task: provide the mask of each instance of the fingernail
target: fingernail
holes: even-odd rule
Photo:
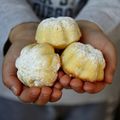
[[[87,85],[86,85],[84,86],[84,90],[88,90],[86,91],[91,90],[93,89],[89,86]]]
[[[85,85],[84,90],[90,90],[90,87],[86,87]]]
[[[16,95],[17,95],[17,90],[14,86],[12,87],[11,88],[12,92]]]
[[[107,82],[108,84],[112,84],[112,80],[108,80]]]
[[[108,84],[111,84],[113,79],[113,76],[111,75],[106,79],[108,80],[106,80]]]

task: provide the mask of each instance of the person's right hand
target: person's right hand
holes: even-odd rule
[[[7,53],[3,62],[3,83],[17,96],[24,102],[31,103],[35,103],[41,105],[45,105],[48,101],[53,102],[57,101],[61,98],[62,92],[61,93],[62,87],[58,82],[55,83],[53,87],[41,87],[43,88],[32,87],[30,88],[23,85],[18,79],[16,74],[17,70],[15,67],[15,63],[16,59],[19,55],[22,48],[27,45],[35,42],[34,38],[36,30],[38,24],[36,23],[29,23],[27,24],[23,24],[19,25],[12,30],[9,38],[12,44]]]

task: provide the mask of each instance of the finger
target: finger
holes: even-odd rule
[[[56,82],[54,86],[54,88],[61,90],[63,89],[63,86],[58,82]]]
[[[40,105],[44,105],[49,101],[52,91],[52,89],[48,87],[44,87],[41,89],[41,93],[39,97],[35,102],[36,104]]]
[[[12,91],[14,95],[19,96],[21,93],[23,88],[23,84],[15,77],[14,76],[10,76],[9,78],[4,79],[3,83],[6,85],[4,86],[6,86]]]
[[[106,83],[104,82],[97,82],[93,83],[89,82],[85,82],[83,88],[86,92],[91,93],[97,93],[104,89],[106,85]]]
[[[70,87],[70,83],[71,79],[68,75],[65,75],[61,77],[60,80],[61,85],[65,88],[69,88]]]
[[[18,80],[17,76],[14,74],[16,73],[15,66],[13,65],[14,64],[8,61],[7,63],[5,62],[4,61],[3,67],[3,71],[2,75],[3,79],[3,84],[4,82],[5,86],[12,90],[13,93],[17,96],[19,96],[22,90],[23,84],[19,81],[21,80]]]
[[[26,103],[30,103],[35,101],[38,97],[40,93],[40,88],[30,87],[32,88],[25,87],[24,88],[20,96],[19,95],[20,100]]]
[[[5,56],[4,62],[2,68],[3,70],[2,71],[3,83],[9,88],[10,88],[15,95],[19,96],[22,90],[22,86],[24,86],[22,84],[18,79],[16,75],[16,71],[17,71],[15,67],[15,61],[17,57],[17,55],[12,53],[15,53],[12,51],[14,51],[11,47],[7,53],[6,58]]]
[[[59,71],[58,73],[58,77],[59,79],[64,75],[66,74],[62,71]]]
[[[83,93],[84,92],[83,87],[83,82],[80,80],[75,78],[71,80],[70,85],[72,89],[79,93]]]
[[[50,98],[50,102],[54,102],[58,101],[61,97],[62,96],[62,92],[58,89],[54,88]]]
[[[117,54],[116,56],[116,51],[114,47],[110,44],[109,43],[110,48],[108,47],[104,47],[104,51],[103,49],[104,53],[103,52],[106,62],[105,75],[105,78],[104,78],[107,83],[112,83],[113,78],[115,71],[117,63],[117,57],[116,59]]]

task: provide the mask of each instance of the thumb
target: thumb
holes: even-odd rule
[[[13,51],[11,47],[5,57],[2,68],[2,72],[3,82],[8,88],[12,90],[12,91],[15,95],[19,96],[22,90],[22,84],[18,79],[16,75],[15,61],[17,56],[16,55]]]
[[[110,41],[108,44],[107,42],[107,45],[103,48],[103,52],[106,62],[105,74],[105,78],[104,78],[107,83],[112,83],[113,77],[116,69],[117,63],[117,59],[116,50],[114,46]]]

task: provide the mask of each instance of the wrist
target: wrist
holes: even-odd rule
[[[25,23],[18,25],[11,30],[9,35],[9,39],[11,43],[12,43],[19,40],[25,40],[34,41],[35,39],[35,35],[38,24],[39,23]]]

